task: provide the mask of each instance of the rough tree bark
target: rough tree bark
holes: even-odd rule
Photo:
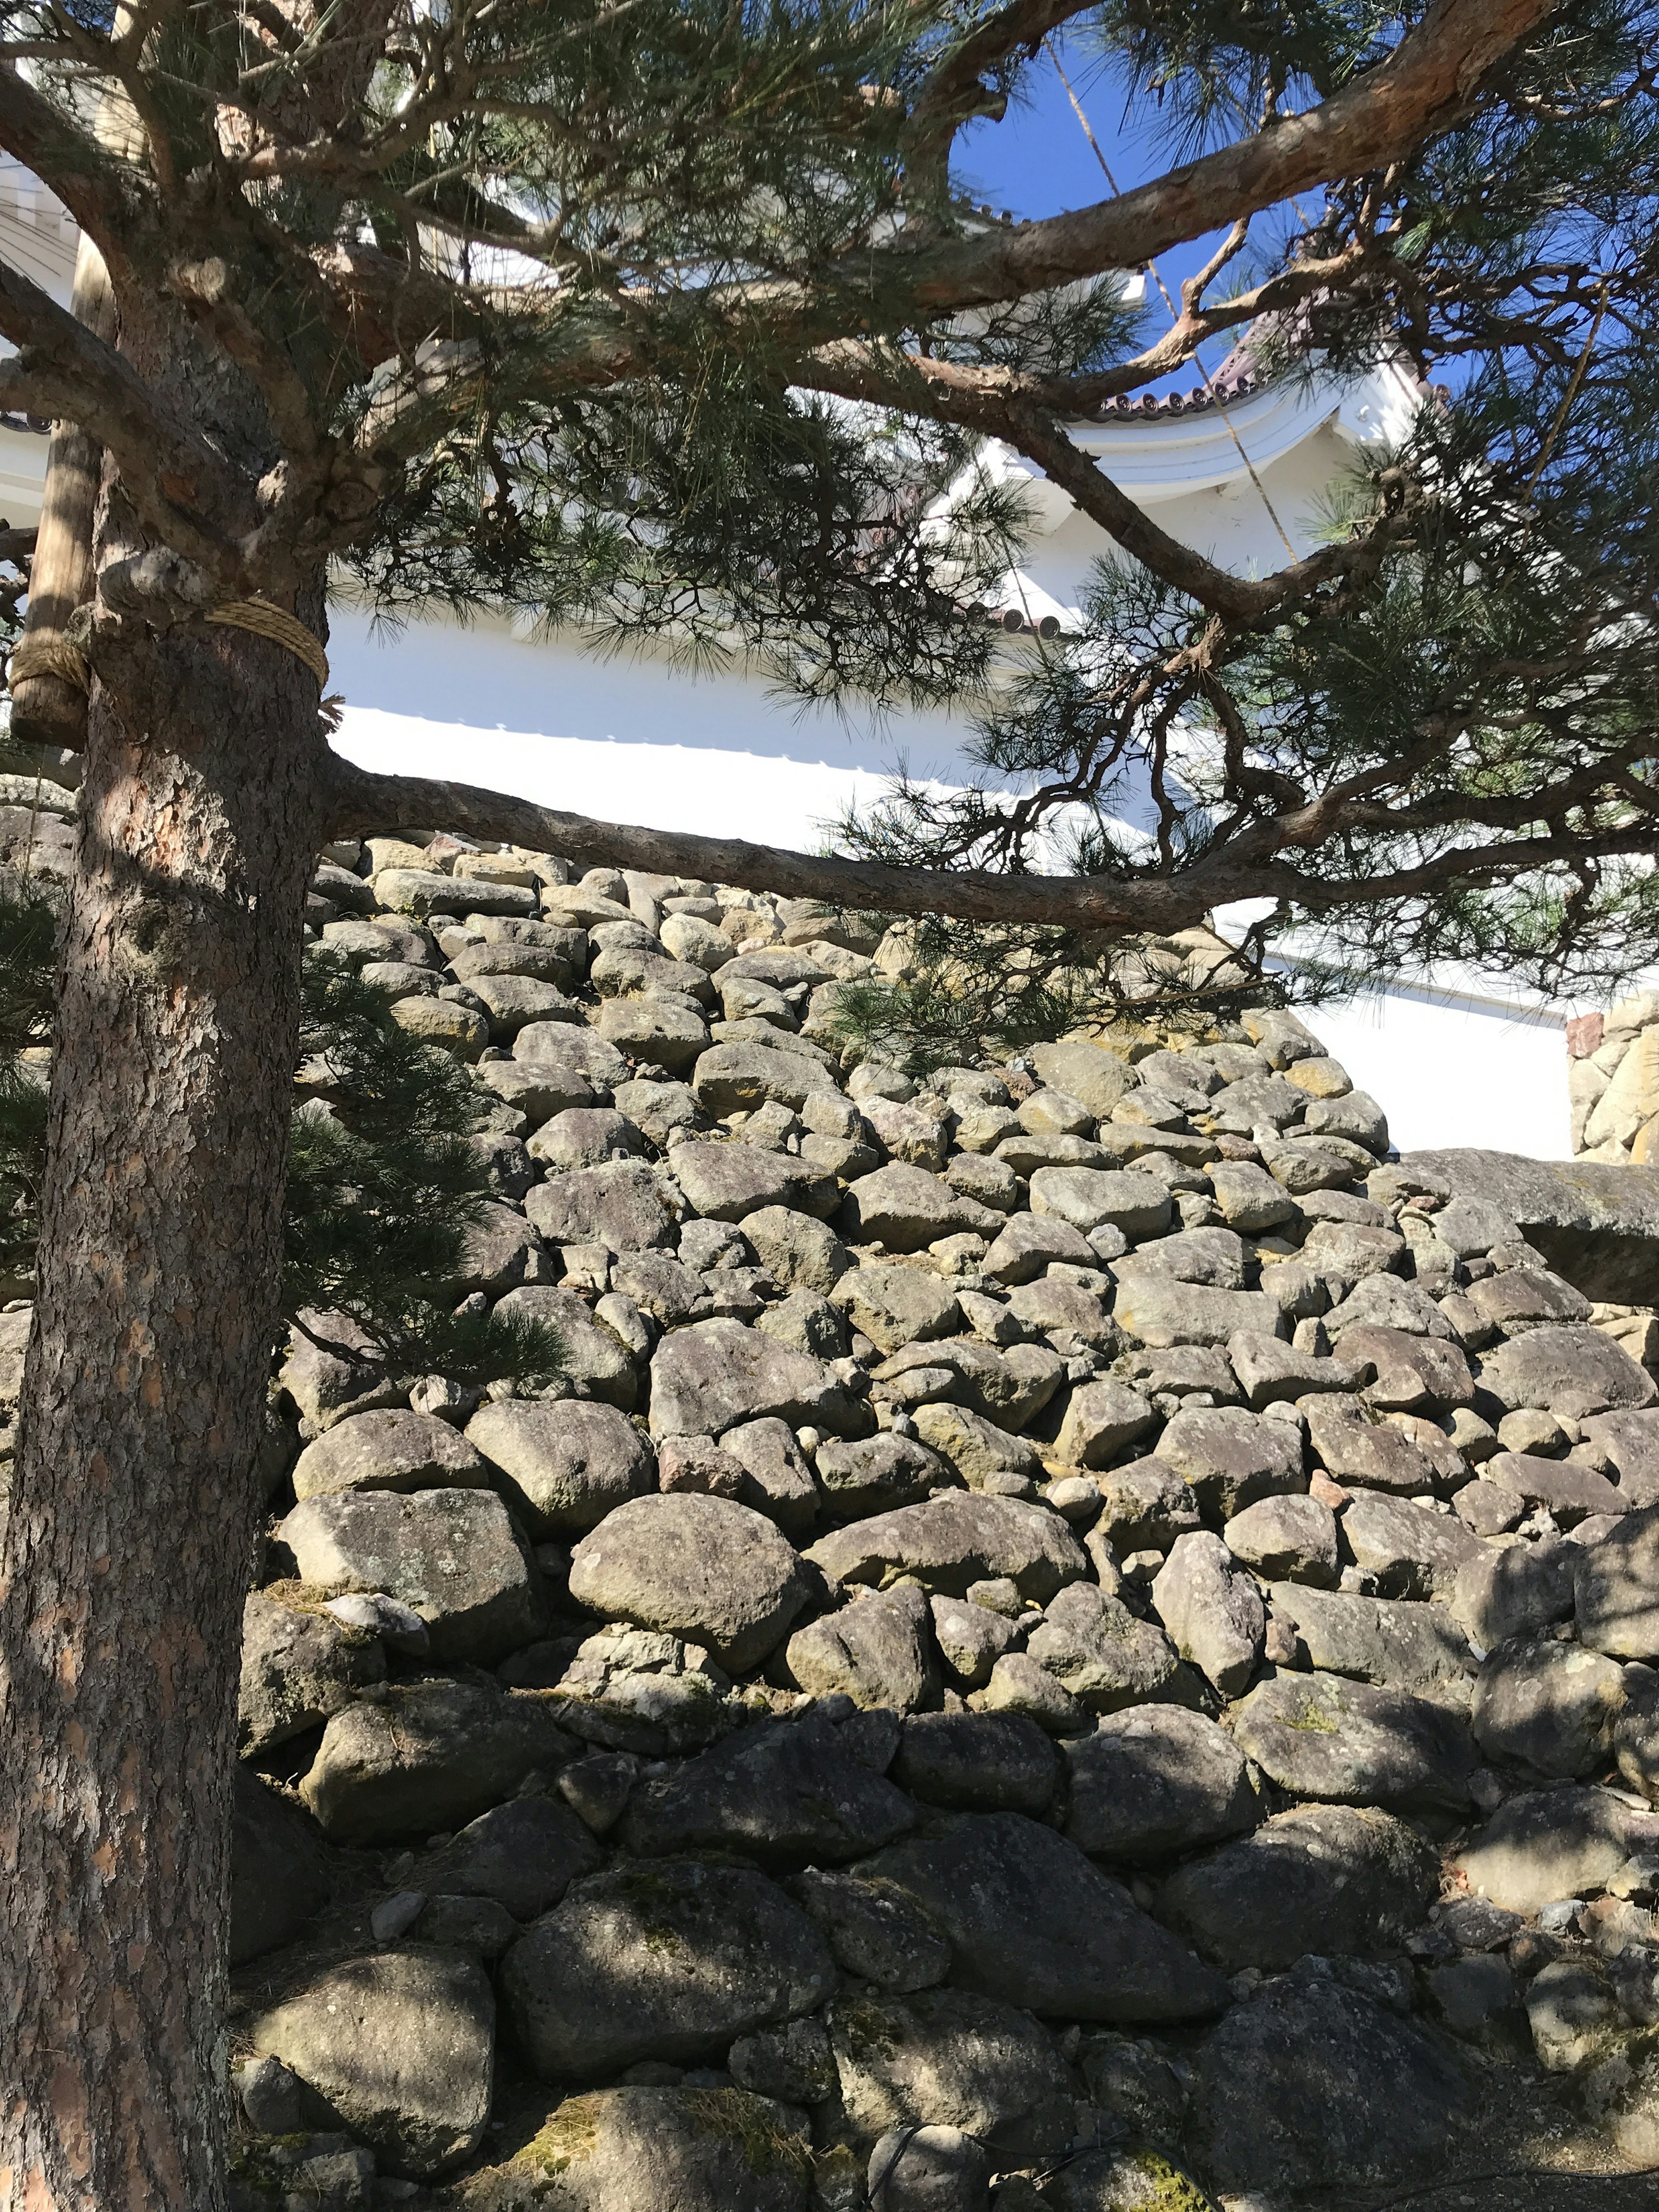
[[[217,2212],[223,2203],[226,2130],[223,2018],[237,1647],[255,1520],[254,1465],[276,1312],[284,1163],[297,1027],[301,921],[318,839],[319,740],[316,679],[278,645],[196,623],[104,653],[91,703],[77,863],[67,915],[37,1291],[10,1510],[0,1545],[0,2205],[48,2212]],[[183,349],[173,391],[221,434],[250,445],[247,398]],[[132,531],[106,489],[100,550],[131,550]],[[155,331],[141,364],[154,374],[168,334]],[[320,578],[296,611],[320,624]]]

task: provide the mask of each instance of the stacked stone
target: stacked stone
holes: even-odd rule
[[[1643,994],[1619,1003],[1607,1011],[1581,1017],[1567,1024],[1571,1148],[1574,1156],[1611,1164],[1659,1164],[1659,995]]]
[[[1581,2077],[1619,2154],[1659,2156],[1659,1420],[1655,1384],[1499,1207],[1389,1157],[1385,1119],[1294,1015],[1266,1008],[1204,1041],[1076,1037],[918,1082],[868,1059],[847,1067],[834,1027],[839,988],[903,956],[855,920],[714,884],[597,870],[443,839],[336,849],[318,872],[312,927],[398,992],[398,1018],[475,1066],[495,1190],[453,1294],[557,1324],[567,1371],[537,1395],[369,1373],[296,1336],[280,1376],[291,1445],[273,1463],[273,1529],[246,1616],[236,1932],[247,2202],[450,2203],[489,2212],[1081,2212],[1389,2181],[1439,2160],[1469,2099],[1468,2054]]]

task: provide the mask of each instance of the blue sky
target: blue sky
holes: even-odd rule
[[[1109,196],[1110,189],[1046,49],[1023,80],[1024,98],[1000,123],[971,125],[958,139],[956,173],[974,198],[1029,220],[1082,207]],[[1118,185],[1122,189],[1158,174],[1182,157],[1169,149],[1143,115],[1126,121],[1121,90],[1108,78],[1101,63],[1073,42],[1060,48],[1062,64]],[[1158,270],[1173,295],[1181,280],[1201,266],[1218,240],[1218,233],[1159,257]],[[1204,349],[1205,365],[1213,371],[1227,349],[1220,341]],[[1154,288],[1149,288],[1150,311],[1161,328],[1166,313]],[[1183,388],[1200,380],[1190,368],[1170,380]],[[1229,283],[1225,277],[1213,297],[1224,297]]]

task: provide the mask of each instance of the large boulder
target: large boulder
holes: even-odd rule
[[[520,1921],[530,1922],[558,1903],[573,1881],[597,1870],[601,1855],[588,1827],[567,1806],[547,1796],[530,1795],[499,1805],[468,1824],[422,1863],[420,1886],[432,1894],[494,1899]]]
[[[930,1590],[962,1598],[974,1582],[1008,1577],[1023,1595],[1041,1605],[1087,1571],[1087,1558],[1066,1523],[1047,1508],[1006,1497],[948,1493],[836,1530],[811,1547],[805,1557],[841,1582],[886,1587],[902,1577],[911,1577]]]
[[[769,1519],[733,1500],[688,1492],[638,1498],[619,1507],[574,1547],[568,1585],[575,1601],[609,1619],[625,1620],[702,1644],[737,1670],[756,1664],[775,1648],[807,1598],[807,1584],[793,1548]]]
[[[341,1962],[311,1980],[301,1993],[254,2017],[246,2027],[255,2054],[276,2057],[307,2087],[307,2117],[313,2127],[342,2129],[369,2142],[387,2174],[423,2179],[440,2173],[477,2148],[489,2119],[493,2085],[495,2008],[489,1981],[478,1960],[455,1951],[414,1947]]]
[[[1649,1300],[1659,1267],[1659,1174],[1651,1168],[1579,1161],[1543,1162],[1495,1151],[1472,1148],[1415,1152],[1402,1157],[1401,1170],[1428,1188],[1443,1188],[1459,1200],[1480,1201],[1512,1221],[1558,1273],[1593,1300],[1626,1304]]]
[[[642,2086],[614,2087],[563,2098],[543,2124],[504,2160],[470,2179],[460,2195],[466,2212],[811,2212],[812,2160],[809,2141],[792,2130],[777,2105],[739,2088]]]
[[[1054,1831],[1014,1813],[957,1816],[926,1837],[893,1845],[866,1863],[864,1871],[906,1892],[951,1941],[954,1959],[952,1979],[960,1987],[1061,2019],[1172,2023],[1206,2017],[1225,2003],[1224,1984],[1134,1905],[1127,1892]]]
[[[952,1810],[1018,1811],[1041,1817],[1053,1802],[1060,1765],[1053,1742],[1032,1720],[1020,1714],[946,1711],[913,1714],[906,1719],[891,1771],[892,1779],[927,1804]]]
[[[375,1698],[349,1706],[329,1720],[316,1757],[300,1787],[302,1797],[331,1838],[364,1845],[453,1830],[509,1796],[532,1771],[551,1772],[569,1761],[578,1748],[560,1729],[547,1699],[534,1692],[506,1691],[487,1680],[434,1680],[385,1685]]]
[[[487,1486],[489,1474],[477,1451],[447,1422],[413,1411],[385,1409],[347,1416],[305,1448],[295,1466],[292,1476],[296,1499],[346,1489],[410,1491]]]
[[[1260,1811],[1243,1754],[1223,1729],[1197,1712],[1173,1705],[1139,1705],[1103,1717],[1091,1735],[1070,1740],[1063,1747],[1070,1782],[1064,1833],[1080,1848],[1096,1856],[1131,1865],[1151,1864],[1239,1833],[1255,1825]]]
[[[1197,2056],[1191,2103],[1193,2144],[1199,2168],[1212,2186],[1224,2193],[1256,2191],[1268,2202],[1291,2191],[1398,2182],[1442,2167],[1469,2100],[1462,2077],[1448,2058],[1412,2026],[1332,1978],[1310,1972],[1272,1978],[1210,2033]]]
[[[701,1217],[738,1224],[757,1210],[781,1207],[820,1218],[834,1211],[838,1200],[836,1181],[796,1157],[740,1142],[694,1139],[675,1148],[671,1160],[674,1176],[689,1202]]]
[[[1585,1894],[1603,1886],[1629,1855],[1630,1808],[1611,1792],[1587,1785],[1526,1793],[1506,1800],[1453,1862],[1471,1892],[1510,1911],[1530,1915],[1553,1900]]]
[[[848,1696],[861,1709],[909,1712],[939,1701],[939,1665],[927,1600],[920,1589],[909,1586],[863,1595],[837,1613],[826,1614],[791,1637],[785,1654],[788,1671],[802,1690],[819,1697]]]
[[[1167,1185],[1145,1171],[1059,1165],[1038,1168],[1030,1176],[1031,1211],[1038,1216],[1054,1215],[1085,1234],[1109,1222],[1132,1242],[1158,1236],[1170,1224],[1173,1202]]]
[[[811,1921],[768,1879],[755,1870],[679,1859],[620,1864],[580,1882],[508,1953],[500,1970],[501,1995],[520,2049],[534,2072],[550,2080],[594,2081],[647,2057],[692,2065],[723,2056],[734,2038],[816,2011],[835,1986],[835,1966]]]
[[[1540,1326],[1495,1347],[1481,1359],[1481,1385],[1511,1409],[1534,1408],[1577,1419],[1609,1412],[1651,1406],[1659,1394],[1651,1376],[1601,1329],[1587,1326]]]
[[[390,1491],[327,1492],[310,1498],[287,1516],[278,1531],[305,1583],[340,1589],[388,1593],[419,1613],[427,1625],[434,1656],[489,1665],[534,1638],[544,1625],[546,1609],[538,1577],[501,1499],[488,1491],[427,1490],[407,1495]]]
[[[239,1696],[239,1749],[244,1756],[255,1755],[321,1723],[354,1701],[364,1688],[386,1679],[385,1650],[377,1634],[341,1622],[316,1604],[288,1604],[261,1591],[252,1591],[245,1600]]]
[[[473,1416],[465,1437],[489,1468],[498,1470],[529,1533],[538,1537],[590,1529],[616,1506],[654,1487],[655,1470],[652,1450],[623,1412],[601,1401],[568,1399],[550,1401],[508,1400],[486,1404]]]
[[[1316,1589],[1294,1583],[1275,1583],[1270,1590],[1274,1614],[1296,1628],[1315,1670],[1423,1695],[1466,1702],[1471,1693],[1475,1662],[1468,1638],[1449,1609],[1439,1604],[1369,1598],[1357,1594]]]
[[[617,1252],[630,1252],[672,1244],[678,1231],[674,1206],[664,1182],[648,1164],[627,1160],[555,1176],[530,1190],[524,1203],[527,1217],[545,1238],[559,1244],[599,1243]]]
[[[635,1853],[654,1857],[692,1851],[736,1851],[775,1868],[846,1862],[890,1843],[915,1824],[915,1808],[902,1790],[850,1753],[829,1721],[815,1715],[801,1721],[751,1729],[634,1789],[622,1828],[623,1841]]]
[[[1375,1577],[1376,1586],[1385,1597],[1413,1600],[1449,1599],[1462,1569],[1482,1552],[1482,1542],[1454,1515],[1438,1513],[1412,1500],[1378,1492],[1355,1492],[1340,1516],[1341,1534],[1350,1553],[1361,1570]]]
[[[701,1435],[718,1437],[732,1426],[764,1418],[780,1417],[793,1425],[815,1425],[847,1436],[866,1432],[871,1422],[867,1409],[831,1369],[806,1354],[730,1318],[715,1318],[673,1331],[665,1337],[652,1361],[650,1423],[653,1437]]]
[[[1481,1668],[1470,1711],[1474,1738],[1489,1759],[1548,1778],[1570,1778],[1586,1775],[1606,1761],[1612,1727],[1626,1698],[1624,1670],[1601,1652],[1547,1635],[1505,1644],[1489,1654]]]
[[[875,1995],[832,2003],[826,2020],[846,2121],[855,2142],[866,2145],[892,2130],[929,2124],[957,2128],[980,2139],[1004,2159],[1024,2163],[1068,2149],[1075,2121],[1076,2087],[1048,2031],[1028,2012],[980,1996],[951,1990],[903,1995]]]
[[[1263,1292],[1216,1288],[1174,1279],[1148,1269],[1122,1275],[1114,1307],[1114,1317],[1126,1335],[1152,1349],[1184,1345],[1223,1346],[1237,1332],[1282,1336],[1288,1334],[1279,1302]]]
[[[1221,1539],[1206,1530],[1178,1536],[1152,1585],[1152,1605],[1182,1656],[1199,1669],[1224,1698],[1237,1698],[1248,1687],[1261,1656],[1265,1631],[1265,1607],[1254,1578],[1238,1568]]]
[[[860,1266],[842,1273],[830,1293],[831,1303],[847,1313],[854,1326],[872,1340],[881,1352],[890,1354],[914,1341],[950,1336],[963,1327],[962,1313],[953,1292],[940,1278],[915,1267]]]
[[[960,1233],[976,1233],[994,1239],[1004,1226],[1003,1216],[953,1188],[923,1169],[897,1161],[851,1182],[845,1194],[842,1212],[848,1241],[865,1243],[879,1241],[890,1252],[918,1251],[945,1237]]]
[[[1230,1407],[1200,1408],[1178,1412],[1170,1419],[1158,1442],[1157,1458],[1179,1473],[1189,1485],[1206,1520],[1225,1522],[1262,1498],[1305,1490],[1300,1430],[1287,1422]]]
[[[1091,1582],[1073,1582],[1047,1606],[1045,1620],[1027,1637],[1027,1654],[1090,1713],[1108,1713],[1158,1699],[1194,1703],[1199,1686],[1183,1668],[1176,1649],[1156,1623],[1139,1619],[1125,1604]]]
[[[1304,1805],[1276,1815],[1249,1833],[1176,1870],[1161,1888],[1158,1911],[1205,1955],[1231,1974],[1248,1966],[1283,1972],[1310,1954],[1323,1956],[1363,1955],[1397,1948],[1403,1937],[1422,1923],[1435,1891],[1439,1865],[1435,1852],[1412,1828],[1385,1811],[1340,1805]]]
[[[1268,1777],[1293,1796],[1318,1801],[1382,1805],[1404,1812],[1459,1808],[1467,1804],[1474,1755],[1465,1727],[1455,1713],[1440,1704],[1334,1675],[1283,1673],[1260,1684],[1236,1710],[1235,1740]]]
[[[495,1314],[501,1320],[518,1319],[547,1325],[556,1333],[561,1346],[560,1365],[562,1375],[583,1391],[626,1413],[633,1411],[638,1400],[640,1379],[633,1355],[611,1332],[599,1323],[586,1302],[572,1289],[533,1285],[512,1291],[496,1303]]]

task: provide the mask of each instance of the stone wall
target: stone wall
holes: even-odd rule
[[[1644,994],[1620,1002],[1606,1012],[1586,1015],[1568,1024],[1569,1077],[1571,1151],[1576,1157],[1613,1164],[1659,1164],[1659,994]]]
[[[539,1395],[356,1370],[296,1340],[273,1383],[270,1525],[246,1617],[234,1928],[240,2204],[503,2212],[1193,2212],[1224,2197],[1268,2212],[1434,2174],[1485,2114],[1581,2130],[1602,2164],[1659,2158],[1659,1389],[1595,1314],[1659,1246],[1643,1170],[1540,1170],[1487,1153],[1390,1157],[1384,1117],[1295,1017],[1267,1008],[1206,1039],[1073,1038],[926,1080],[843,1060],[831,1025],[836,987],[881,950],[859,922],[706,884],[596,872],[453,841],[336,848],[319,872],[311,926],[399,993],[400,1018],[475,1067],[498,1194],[453,1292],[558,1322],[568,1372]]]

